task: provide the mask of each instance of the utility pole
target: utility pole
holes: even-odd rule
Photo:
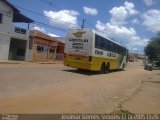
[[[84,24],[86,21],[87,20],[83,19],[81,28],[84,28]]]

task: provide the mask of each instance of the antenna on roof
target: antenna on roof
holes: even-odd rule
[[[84,28],[84,24],[86,21],[87,20],[83,19],[81,28]]]

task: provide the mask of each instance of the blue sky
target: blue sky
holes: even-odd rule
[[[125,46],[126,46],[131,50],[136,52],[138,50],[139,53],[143,53],[144,47],[150,39],[156,35],[157,31],[160,31],[160,0],[7,0],[14,5],[25,15],[29,17],[35,21],[60,28],[61,28],[60,30],[46,27],[44,25],[40,25],[36,23],[30,25],[31,29],[39,30],[49,35],[54,36],[58,36],[65,37],[67,32],[62,30],[63,29],[66,30],[69,28],[76,28],[82,24],[82,20],[84,19],[86,20],[85,25],[86,28],[96,29],[98,31],[102,32],[112,38],[119,42]],[[26,11],[29,10],[42,14],[43,16],[38,15],[32,12]]]

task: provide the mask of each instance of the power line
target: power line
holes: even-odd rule
[[[55,19],[51,17],[46,16],[40,13],[30,10],[27,9],[19,6],[15,5],[16,7],[29,12],[36,14],[41,16],[46,17],[50,19],[52,19],[56,21],[58,21],[64,23],[75,25],[77,25],[72,23],[62,21],[58,19]],[[48,25],[49,24],[44,24],[44,23],[33,20],[35,21],[35,23],[42,25],[40,26],[44,25],[43,26],[55,29],[60,29],[58,30],[67,31],[65,29],[54,26]],[[84,18],[82,19],[83,21],[81,28],[82,27],[84,27],[84,22],[90,26],[93,27],[95,27],[88,22],[89,21],[84,20]],[[8,14],[8,11],[6,11],[0,10],[0,11],[4,12]],[[59,9],[61,8],[57,7],[56,6],[56,10],[58,8]],[[46,0],[44,1],[48,1],[48,2],[50,1]],[[78,26],[76,27],[80,27],[81,26]],[[71,14],[67,13],[68,14],[70,15]],[[44,0],[40,0],[42,1]],[[55,8],[55,5],[54,6]]]
[[[35,19],[33,24],[39,25],[45,27],[58,30],[61,31],[68,31],[65,29],[54,26],[50,25],[37,21],[36,22]],[[0,10],[2,12],[6,13],[6,15],[7,17],[9,12],[8,11]]]
[[[65,29],[53,26],[40,22],[36,21],[35,23],[34,21],[34,24],[39,25],[45,27],[54,29],[62,31],[68,31]]]
[[[48,0],[39,0],[45,3],[47,2],[47,4],[50,4],[48,5],[53,6],[53,2],[51,2]]]
[[[60,22],[73,25],[73,26],[77,25],[69,22],[67,22],[61,21],[61,20],[50,17],[44,15],[40,13],[30,10],[24,8],[16,5],[16,7],[17,7],[26,11],[31,12],[38,15],[49,18],[50,19]],[[48,3],[53,6],[56,10],[60,10],[61,8],[57,6],[52,2],[51,2],[48,0],[39,0],[45,3]],[[85,22],[86,23],[92,28],[94,28],[94,25],[91,25],[86,19]],[[78,17],[81,19],[80,22],[82,19],[82,22],[84,18],[82,18]],[[69,15],[71,14],[67,13],[65,13]],[[80,27],[79,24],[78,26]],[[78,18],[78,20],[79,20],[79,19]]]
[[[50,17],[44,15],[40,13],[30,10],[24,8],[19,6],[16,6],[16,7],[29,12],[36,14],[41,16],[46,17],[50,19],[64,23],[73,25],[77,25],[69,22],[67,22],[61,21],[61,20]]]
[[[57,6],[52,2],[50,1],[52,0],[39,0],[45,3],[49,2],[47,3],[52,3],[52,5],[56,10],[60,10],[63,9]],[[94,25],[92,25],[88,22],[87,21],[86,19],[84,20],[84,18],[79,17],[78,21],[79,19],[79,22],[84,21],[86,23],[88,23],[89,26],[94,28]],[[69,15],[71,14],[67,13],[65,13]],[[47,2],[45,2],[45,1],[46,1]],[[83,23],[82,22],[82,24],[83,24]],[[82,28],[82,25],[81,26]]]

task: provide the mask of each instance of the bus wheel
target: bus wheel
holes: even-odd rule
[[[110,64],[108,62],[107,65],[105,67],[105,74],[109,73]]]
[[[100,74],[104,74],[105,69],[105,65],[104,62],[101,66],[100,70]]]
[[[108,73],[109,69],[108,71],[108,66],[104,65],[106,64],[104,63],[101,65],[100,74],[104,74]]]

